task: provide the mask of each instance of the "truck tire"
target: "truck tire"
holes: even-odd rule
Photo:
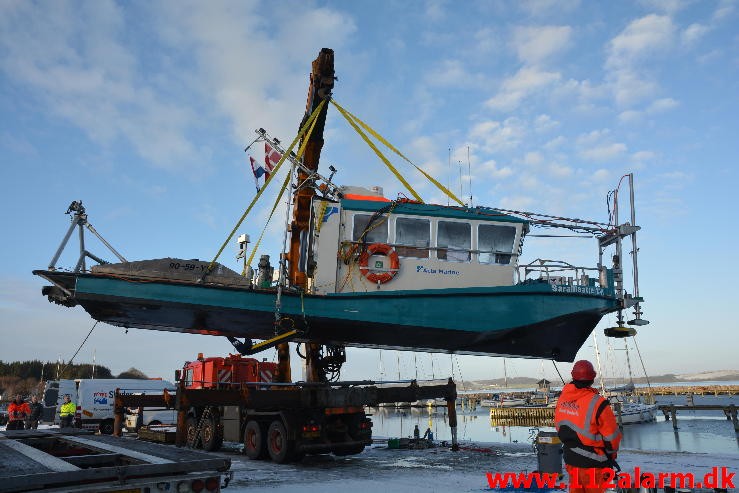
[[[112,435],[114,431],[114,421],[109,419],[106,419],[101,422],[99,426],[99,430],[102,435]]]
[[[201,441],[201,436],[196,440],[194,439],[197,429],[197,421],[194,416],[188,416],[185,422],[186,442],[188,447],[196,449],[199,448]]]
[[[247,422],[244,434],[244,452],[251,460],[260,460],[267,457],[266,436],[265,430],[263,428],[257,421],[251,420]]]
[[[270,425],[267,434],[267,450],[273,462],[280,464],[289,462],[293,459],[294,445],[294,441],[288,440],[287,429],[281,420],[275,420]]]
[[[216,451],[221,448],[223,441],[223,436],[222,429],[219,422],[219,416],[212,414],[206,418],[202,426],[200,436],[203,450],[210,451]]]

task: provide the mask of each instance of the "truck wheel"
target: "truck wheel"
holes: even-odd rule
[[[109,419],[101,422],[99,426],[99,430],[101,434],[106,435],[112,435],[114,431],[114,421]]]
[[[288,462],[292,459],[295,442],[288,440],[286,427],[281,420],[275,420],[270,424],[267,434],[267,450],[273,462],[280,464]]]
[[[210,451],[216,451],[220,449],[223,442],[223,435],[219,423],[219,419],[217,415],[211,415],[204,422],[200,433],[201,437],[202,445],[203,450]]]
[[[199,448],[199,444],[201,443],[202,436],[195,440],[195,436],[197,429],[197,420],[192,416],[188,416],[185,423],[186,436],[187,442],[187,446],[194,449]]]
[[[244,434],[244,452],[251,460],[258,460],[266,458],[267,454],[266,439],[263,428],[258,422],[251,420],[247,422]]]

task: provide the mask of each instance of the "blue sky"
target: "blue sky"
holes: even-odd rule
[[[736,207],[730,205],[738,184],[735,162],[739,149],[739,6],[729,1],[676,1],[398,2],[42,2],[0,1],[0,149],[6,218],[1,251],[6,264],[0,275],[0,360],[70,357],[93,323],[84,312],[51,305],[39,294],[43,282],[30,272],[47,265],[69,224],[63,213],[72,200],[83,199],[93,225],[129,259],[166,257],[211,259],[255,192],[245,148],[259,126],[289,142],[303,114],[310,64],[322,47],[334,48],[337,77],[334,98],[370,124],[441,181],[459,190],[459,166],[470,152],[473,203],[606,220],[605,195],[625,172],[635,172],[642,289],[649,326],[639,331],[638,342],[649,373],[734,369],[738,339],[734,303]],[[217,338],[98,326],[76,360],[96,358],[118,372],[134,365],[152,375],[166,375],[195,353],[226,354],[231,345]],[[322,166],[336,165],[338,183],[383,186],[388,197],[404,191],[333,109],[329,110]],[[596,243],[578,239],[563,245],[531,239],[523,260],[544,256],[595,264]],[[454,357],[456,378],[495,378],[503,374],[500,358]],[[379,377],[379,351],[350,350],[345,378]],[[273,199],[269,194],[240,231],[258,236]],[[541,376],[540,361],[510,360],[509,375]],[[427,183],[403,167],[425,200],[447,202]],[[271,225],[263,251],[277,256],[282,216]],[[450,375],[450,356],[433,355],[434,376]],[[399,354],[401,377],[415,376],[413,353]],[[382,351],[384,373],[397,376],[396,352]],[[417,355],[420,378],[431,376],[432,356]],[[616,351],[607,373],[624,374]],[[76,260],[69,251],[59,265],[72,266]],[[590,359],[594,351],[588,342],[579,354]],[[465,164],[462,184],[465,196],[470,194]],[[221,261],[236,269],[232,250]],[[545,376],[554,377],[551,363],[545,363]],[[111,257],[94,242],[90,250]],[[610,316],[596,332],[615,321]]]

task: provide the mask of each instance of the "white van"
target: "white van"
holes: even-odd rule
[[[120,389],[121,393],[133,394],[138,393],[160,393],[165,389],[175,390],[175,386],[170,382],[163,380],[115,379],[80,379],[76,380],[61,380],[57,382],[48,382],[43,402],[47,403],[47,392],[49,392],[49,399],[52,399],[54,383],[56,383],[57,407],[61,405],[65,394],[70,394],[77,407],[75,426],[90,430],[99,431],[103,434],[112,434],[114,426],[114,399],[116,389]],[[58,409],[55,415],[55,424],[59,423]]]

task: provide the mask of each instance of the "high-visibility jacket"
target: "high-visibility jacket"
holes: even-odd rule
[[[597,390],[591,387],[583,388],[578,388],[571,382],[564,387],[556,405],[555,414],[555,426],[564,448],[564,462],[572,466],[585,468],[610,467],[611,461],[615,460],[621,438],[621,433],[614,414],[609,404],[608,400],[598,394]]]
[[[23,402],[19,404],[15,401],[14,401],[9,404],[7,409],[9,421],[22,421],[28,418],[30,414],[30,408],[27,402]]]
[[[76,411],[76,405],[72,402],[68,402],[70,403],[63,403],[60,408],[60,417],[74,416]]]

